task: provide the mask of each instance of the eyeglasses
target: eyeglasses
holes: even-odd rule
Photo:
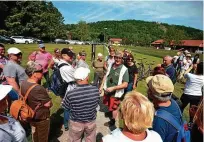
[[[114,56],[115,59],[122,59],[122,57]]]

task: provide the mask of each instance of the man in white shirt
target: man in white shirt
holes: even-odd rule
[[[63,48],[61,51],[62,60],[58,63],[58,66],[62,66],[60,68],[60,73],[63,80],[67,83],[68,83],[68,86],[66,91],[67,92],[71,90],[75,87],[75,83],[74,74],[75,70],[72,65],[73,58],[75,54],[69,49],[67,48]],[[64,126],[66,132],[68,129],[69,114],[69,110],[64,110]],[[66,92],[65,95],[64,96],[67,94]]]

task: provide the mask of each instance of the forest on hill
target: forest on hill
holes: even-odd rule
[[[15,35],[30,36],[40,38],[46,41],[51,40],[58,38],[68,39],[69,38],[87,41],[103,42],[108,40],[110,38],[123,38],[123,44],[131,44],[143,46],[148,46],[152,42],[158,39],[165,39],[167,42],[173,40],[177,41],[185,39],[203,39],[203,31],[194,28],[176,25],[170,25],[165,23],[151,22],[136,20],[109,21],[101,21],[90,23],[86,23],[86,21],[80,21],[76,24],[64,24],[64,18],[58,9],[49,1],[0,1],[0,11],[1,15],[0,26],[0,35],[5,35],[10,36]]]

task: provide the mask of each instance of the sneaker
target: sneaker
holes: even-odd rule
[[[67,127],[65,127],[65,131],[68,131],[70,129]]]

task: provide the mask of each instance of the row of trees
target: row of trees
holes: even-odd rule
[[[144,46],[150,45],[150,43],[158,39],[165,39],[166,43],[164,44],[168,44],[170,40],[175,40],[175,42],[179,42],[179,40],[186,39],[203,39],[203,31],[188,27],[182,26],[170,25],[162,23],[152,22],[148,22],[136,20],[109,21],[103,21],[91,23],[86,23],[85,21],[81,21],[77,24],[64,24],[64,19],[62,15],[57,8],[53,6],[52,2],[42,1],[0,1],[0,11],[1,15],[0,26],[0,34],[11,36],[12,35],[20,35],[37,37],[46,40],[52,40],[55,38],[62,38],[66,39],[69,38],[76,39],[84,41],[98,41],[102,42],[111,38],[123,38],[123,44],[132,44]]]
[[[2,16],[0,26],[0,34],[13,35],[17,35],[32,36],[42,38],[66,37],[64,22],[64,19],[62,15],[58,10],[57,8],[53,6],[52,2],[40,1],[1,1],[0,4],[0,11]]]

